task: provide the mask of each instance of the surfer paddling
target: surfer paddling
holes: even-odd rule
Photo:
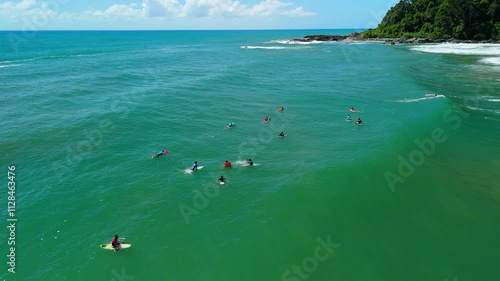
[[[151,160],[152,159],[165,155],[167,155],[169,153],[168,150],[162,150],[157,153],[151,156]]]

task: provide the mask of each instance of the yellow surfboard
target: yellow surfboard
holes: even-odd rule
[[[115,250],[115,248],[113,248],[111,243],[107,243],[109,244],[102,244],[101,243],[100,248],[107,250]],[[120,243],[121,249],[126,249],[132,246],[130,245],[132,244],[127,243]]]

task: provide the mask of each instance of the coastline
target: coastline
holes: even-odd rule
[[[499,44],[500,40],[488,39],[490,40],[464,40],[449,38],[451,39],[441,39],[443,38],[435,39],[430,38],[410,37],[406,37],[404,36],[396,38],[362,38],[360,32],[355,32],[348,35],[325,35],[321,34],[315,35],[307,35],[302,38],[291,39],[290,43],[297,42],[303,43],[308,42],[347,42],[352,41],[375,42],[381,42],[385,44],[415,44],[438,43],[455,43],[478,44]]]

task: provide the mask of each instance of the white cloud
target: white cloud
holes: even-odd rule
[[[231,0],[186,0],[183,5],[177,0],[143,0],[143,7],[146,7],[145,11],[146,15],[154,17],[156,16],[165,17],[234,17],[256,16],[258,17],[277,16],[308,16],[315,15],[315,13],[305,12],[302,7],[287,10],[286,7],[290,7],[294,4],[277,0],[265,0],[256,5],[250,7],[237,1]]]
[[[154,17],[177,16],[179,15],[183,7],[177,0],[143,0],[142,5],[145,11],[146,15]]]
[[[41,2],[41,4],[37,4],[36,0],[23,0],[19,2],[8,1],[4,3],[0,3],[0,18],[8,18],[18,20],[25,19],[23,20],[33,21],[36,23],[44,22],[53,17],[58,13],[50,7],[46,2]]]
[[[115,4],[101,10],[91,9],[79,12],[61,12],[70,0],[49,0],[45,1],[29,0],[12,1],[0,3],[0,23],[5,23],[5,27],[16,29],[33,29],[62,28],[85,29],[89,26],[93,28],[114,28],[126,23],[138,28],[142,26],[156,27],[159,22],[163,26],[177,26],[181,23],[187,24],[193,28],[210,28],[210,21],[216,24],[220,28],[228,24],[233,25],[239,22],[247,22],[253,25],[259,22],[254,18],[266,18],[270,20],[274,18],[298,17],[311,16],[316,14],[304,10],[302,6],[296,7],[292,2],[282,2],[278,0],[263,0],[259,3],[250,6],[236,0],[143,0],[140,5],[132,3],[127,5],[121,4]],[[194,23],[202,23],[201,26],[195,27]]]
[[[120,18],[140,18],[144,17],[145,13],[144,12],[144,8],[136,8],[137,6],[136,4],[132,3],[128,5],[123,5],[115,4],[111,6],[104,10],[90,10],[83,13],[87,16],[99,18],[109,18],[113,19]]]

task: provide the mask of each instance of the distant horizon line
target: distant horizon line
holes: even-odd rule
[[[0,29],[0,32],[60,32],[71,31],[75,32],[96,31],[107,31],[105,32],[114,31],[293,31],[298,30],[296,31],[305,30],[367,30],[370,28],[308,28],[306,29],[55,29],[33,30],[4,30]]]

